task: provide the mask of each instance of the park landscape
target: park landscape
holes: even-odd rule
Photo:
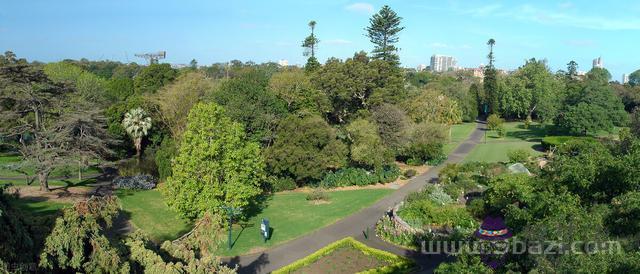
[[[596,67],[579,76],[577,63],[568,59],[567,69],[553,72],[544,60],[529,58],[515,71],[503,74],[494,66],[499,42],[487,36],[487,63],[480,78],[466,71],[430,72],[402,67],[396,46],[404,27],[403,18],[387,5],[372,13],[364,33],[373,44],[370,53],[358,48],[351,58],[330,57],[322,64],[316,57],[320,41],[316,33],[322,22],[308,21],[309,36],[301,38],[306,64],[301,67],[238,61],[201,66],[194,58],[188,67],[174,68],[151,58],[149,64],[80,59],[45,63],[28,60],[9,50],[0,57],[0,230],[8,232],[0,234],[0,272],[169,273],[447,273],[566,272],[631,273],[640,271],[638,236],[640,229],[640,69],[630,75],[629,83],[612,82],[608,70]],[[486,239],[474,236],[487,225],[487,219],[496,220],[518,240],[588,248],[587,241],[620,243],[615,253],[599,252],[505,255],[489,264],[486,254],[471,253],[472,244]],[[436,256],[419,254],[424,242],[464,241],[459,253]],[[262,224],[269,220],[266,237]]]

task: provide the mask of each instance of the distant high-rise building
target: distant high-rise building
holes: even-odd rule
[[[432,71],[439,72],[445,72],[451,70],[455,70],[456,68],[457,62],[455,58],[451,56],[435,55],[434,54],[431,58],[430,65]]]
[[[284,60],[280,60],[278,61],[278,65],[279,65],[283,67],[287,67],[289,64],[288,65],[288,60],[286,60],[282,59]]]
[[[593,60],[593,68],[604,68],[603,62],[601,57],[599,57]]]
[[[629,81],[629,75],[625,74],[623,74],[622,77],[622,84],[627,84]]]
[[[416,69],[418,70],[416,71],[422,71],[426,69],[428,67],[424,64],[419,64],[421,65],[418,65]]]

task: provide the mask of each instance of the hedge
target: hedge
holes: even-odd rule
[[[331,188],[349,186],[362,186],[371,185],[379,183],[388,183],[394,181],[399,177],[401,172],[398,167],[394,165],[378,169],[374,171],[369,171],[359,168],[347,168],[341,169],[336,172],[331,172],[326,175],[320,183],[320,186],[326,188]]]
[[[541,144],[542,144],[544,148],[548,150],[552,148],[557,147],[566,143],[573,140],[582,140],[591,141],[595,141],[597,140],[591,137],[565,136],[547,136],[542,139]]]
[[[351,237],[348,237],[341,240],[337,241],[322,248],[312,254],[278,270],[272,272],[273,274],[288,273],[294,272],[315,262],[325,256],[340,248],[349,246],[359,250],[365,254],[374,257],[379,260],[391,263],[390,265],[374,269],[364,271],[359,273],[373,274],[394,273],[408,273],[414,269],[415,264],[412,260],[384,251],[372,248],[361,243]]]

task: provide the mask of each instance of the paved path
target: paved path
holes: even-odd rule
[[[404,199],[406,195],[419,190],[429,183],[436,179],[441,168],[447,163],[454,163],[459,162],[483,139],[485,124],[478,122],[477,127],[471,134],[468,139],[461,143],[449,156],[444,164],[432,168],[427,172],[416,177],[399,189],[369,207],[340,220],[333,224],[301,237],[259,253],[228,258],[224,261],[233,265],[239,264],[239,273],[268,273],[278,269],[306,256],[331,243],[349,236],[355,237],[364,243],[372,247],[384,250],[400,255],[413,258],[421,268],[420,272],[429,273],[441,262],[449,259],[432,255],[424,255],[414,251],[400,248],[387,243],[373,236],[375,224],[388,209]],[[369,227],[370,239],[364,239],[363,232]]]

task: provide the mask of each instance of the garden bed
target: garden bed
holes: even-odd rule
[[[413,261],[403,257],[369,247],[350,237],[333,243],[300,260],[273,272],[274,274],[283,273],[408,273],[413,269],[414,265]]]

